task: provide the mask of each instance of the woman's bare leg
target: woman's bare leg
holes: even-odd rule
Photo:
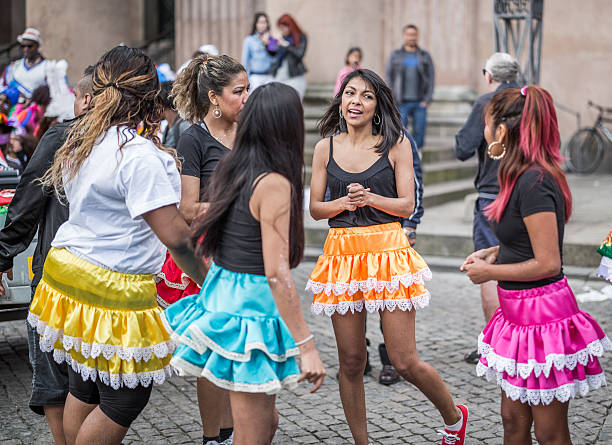
[[[397,309],[393,312],[386,310],[381,311],[384,338],[390,360],[400,375],[413,384],[433,403],[443,417],[445,424],[452,425],[459,421],[461,415],[445,385],[436,370],[430,365],[420,360],[417,352],[415,338],[415,310],[403,311]]]
[[[353,313],[349,312],[345,315],[335,314],[331,317],[336,339],[339,361],[339,388],[341,400],[347,421],[356,445],[367,445],[368,443],[365,396],[363,377],[366,361],[365,322],[365,312],[357,312]]]
[[[63,418],[63,430],[67,445],[74,445],[76,442],[79,430],[87,417],[98,405],[96,404],[87,404],[81,401],[69,393],[64,407]]]
[[[501,414],[504,431],[504,445],[532,445],[531,434],[531,428],[533,421],[532,412],[530,406],[519,401],[513,401],[506,396],[503,390],[501,392]]]
[[[197,378],[197,393],[198,403],[203,429],[204,436],[215,437],[219,435],[221,428],[232,428],[232,416],[230,404],[229,391],[218,387],[205,378]]]
[[[234,425],[234,436],[233,441],[234,445],[271,445],[278,423],[278,416],[275,407],[275,396],[268,395],[260,393],[244,393],[231,391],[229,394]]]
[[[540,445],[572,445],[568,423],[568,412],[569,402],[562,403],[555,400],[548,405],[535,405],[531,406],[531,411],[533,416],[536,439]]]

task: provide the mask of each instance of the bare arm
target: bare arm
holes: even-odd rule
[[[207,206],[206,203],[199,202],[200,186],[200,179],[197,177],[186,175],[181,175],[181,199],[179,207],[179,212],[185,221],[189,224],[202,212],[206,210]]]
[[[310,212],[312,217],[316,220],[332,218],[345,210],[354,211],[356,207],[349,204],[348,196],[343,197],[332,201],[324,201],[327,184],[327,164],[329,160],[329,139],[323,139],[316,144],[312,164],[312,172],[310,192]]]
[[[263,178],[257,186],[250,201],[251,211],[256,219],[260,221],[261,229],[265,272],[278,310],[289,329],[295,341],[299,342],[311,336],[310,331],[304,319],[300,304],[299,297],[290,273],[289,260],[289,247],[290,199],[291,194],[289,181],[280,175],[272,173]],[[306,379],[314,385],[312,392],[316,391],[321,385],[325,375],[325,370],[312,340],[300,345],[302,380]]]
[[[207,267],[202,259],[197,257],[189,245],[189,240],[191,232],[187,224],[180,214],[175,205],[168,205],[143,214],[142,216],[160,240],[168,249],[179,268],[189,275],[198,285],[202,284],[207,271]]]
[[[533,252],[534,258],[519,263],[498,265],[489,263],[476,257],[472,263],[462,266],[471,280],[476,284],[491,280],[518,281],[522,282],[533,281],[553,276],[559,273],[561,269],[561,261],[558,243],[558,235],[556,215],[552,212],[540,212],[528,216],[523,219],[528,232]]]
[[[349,203],[362,207],[367,205],[392,215],[408,218],[414,213],[414,174],[412,156],[412,148],[408,138],[403,138],[396,146],[392,148],[389,154],[389,159],[393,163],[395,172],[396,186],[398,197],[394,198],[378,195],[371,192],[359,184],[349,184],[348,189]]]

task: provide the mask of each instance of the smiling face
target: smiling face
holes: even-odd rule
[[[229,84],[224,87],[221,95],[212,94],[211,101],[212,105],[211,112],[214,107],[217,103],[224,119],[231,123],[237,122],[241,111],[243,108],[245,103],[248,98],[250,86],[246,72],[242,71],[234,76],[231,80]]]
[[[341,106],[342,113],[345,119],[347,124],[356,127],[367,125],[371,125],[376,111],[377,101],[376,96],[371,86],[362,77],[353,77],[347,84],[343,92]]]
[[[36,57],[38,53],[38,48],[39,46],[37,42],[30,40],[26,39],[22,39],[21,46],[24,58],[30,60]]]

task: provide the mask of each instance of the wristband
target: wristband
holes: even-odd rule
[[[302,340],[298,342],[296,342],[296,346],[298,346],[298,347],[306,343],[314,338],[314,337],[311,333],[311,335]]]

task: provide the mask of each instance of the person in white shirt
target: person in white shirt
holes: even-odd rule
[[[66,142],[58,151],[53,164],[43,178],[43,184],[64,193],[70,207],[69,219],[59,228],[45,263],[43,275],[30,307],[28,321],[41,334],[40,349],[52,352],[56,362],[67,361],[69,365],[69,391],[64,412],[64,433],[68,444],[93,443],[104,437],[107,444],[120,444],[129,427],[149,401],[153,383],[163,383],[171,374],[169,362],[175,347],[160,320],[153,274],[161,269],[167,247],[178,265],[197,282],[202,283],[206,267],[189,246],[189,228],[176,209],[180,199],[180,177],[175,150],[163,148],[157,136],[160,116],[157,96],[160,88],[155,66],[141,50],[118,45],[103,55],[93,70],[93,96],[90,111],[72,127]],[[136,129],[140,123],[143,128],[140,136]]]
[[[34,90],[38,87],[46,83],[47,71],[47,66],[48,62],[40,52],[40,47],[42,43],[40,36],[40,32],[34,28],[27,28],[24,33],[18,36],[17,40],[21,46],[24,57],[10,64],[5,70],[0,81],[0,90],[8,95],[12,103],[16,103],[20,95],[26,98],[30,98]]]

